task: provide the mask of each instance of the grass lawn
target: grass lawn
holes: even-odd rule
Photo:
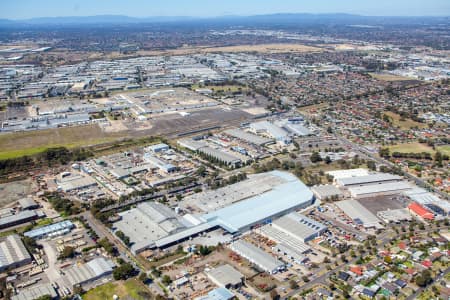
[[[450,157],[450,145],[446,145],[442,146],[438,146],[437,149],[439,151],[443,154],[449,155]]]
[[[427,124],[417,122],[410,119],[406,119],[402,120],[400,115],[397,114],[389,111],[384,112],[384,114],[385,114],[391,118],[392,118],[393,125],[396,126],[400,127],[400,129],[404,130],[408,130],[415,127],[422,128],[428,127],[427,126]]]
[[[406,153],[418,153],[427,152],[433,154],[434,154],[435,151],[429,146],[428,145],[416,142],[417,143],[409,143],[399,144],[391,146],[389,146],[389,149],[391,153],[395,152]]]
[[[136,279],[130,279],[126,281],[121,281],[111,282],[97,287],[89,291],[81,297],[85,300],[99,300],[112,299],[114,294],[120,297],[118,298],[123,298],[127,296],[134,298],[132,299],[140,300],[151,299],[151,294],[145,285]]]
[[[20,157],[26,155],[33,155],[42,152],[51,147],[59,147],[63,146],[69,148],[73,148],[104,143],[117,139],[117,137],[113,135],[104,133],[97,125],[89,125],[85,126],[78,126],[46,130],[9,133],[0,135],[0,160],[4,159]]]

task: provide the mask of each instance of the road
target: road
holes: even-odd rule
[[[420,294],[421,293],[427,288],[425,287],[421,287],[423,288],[420,288],[415,292],[413,294],[406,298],[406,300],[412,300],[417,299],[417,298]],[[439,282],[444,276],[450,272],[450,267],[444,271],[444,272],[434,279],[434,282]]]
[[[287,299],[303,291],[313,287],[317,284],[321,284],[328,285],[327,280],[331,273],[335,273],[350,265],[354,264],[359,258],[357,257],[346,263],[339,266],[312,280],[298,288],[292,291],[282,298]],[[390,231],[387,230],[377,236],[377,247],[388,244],[394,239],[398,238],[398,235],[394,234]],[[432,232],[437,229],[435,226],[431,226],[424,230],[417,230],[414,232]],[[450,268],[445,271],[443,276],[449,272]],[[408,300],[416,299],[412,298]],[[396,227],[392,226],[391,228]],[[392,235],[392,237],[389,236]]]
[[[356,144],[341,136],[337,135],[336,134],[336,138],[342,143],[358,151],[363,154],[367,157],[377,162],[377,163],[387,165],[391,167],[399,167],[391,162],[383,158],[377,156],[370,152],[366,149],[360,145]],[[450,196],[443,192],[430,185],[422,179],[402,170],[402,175],[408,179],[413,181],[419,186],[424,188],[431,189],[431,190],[445,199],[450,200]]]

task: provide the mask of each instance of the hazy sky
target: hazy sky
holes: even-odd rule
[[[390,16],[397,16],[450,15],[450,0],[157,0],[29,0],[0,0],[0,18],[19,19],[38,17],[102,15],[103,14],[125,15],[138,17],[153,16],[202,16],[200,17],[227,15],[253,15],[258,14],[295,12],[316,13],[347,13],[367,15]]]

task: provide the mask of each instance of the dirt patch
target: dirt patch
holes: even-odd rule
[[[29,180],[25,180],[7,183],[5,184],[0,184],[0,207],[3,207],[13,202],[25,197],[33,192],[34,188],[35,188],[30,178]]]

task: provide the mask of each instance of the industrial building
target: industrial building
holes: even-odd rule
[[[38,211],[30,210],[24,210],[12,215],[7,216],[0,218],[0,229],[6,228],[22,224],[28,222],[32,221],[45,216],[42,212]]]
[[[291,138],[289,137],[289,133],[284,129],[268,121],[258,121],[260,122],[255,122],[250,124],[250,130],[251,130],[256,134],[262,134],[274,139],[278,142],[285,144],[287,144],[291,143]]]
[[[433,220],[434,218],[434,214],[430,211],[418,203],[417,202],[413,202],[408,205],[408,207],[409,211],[414,215],[415,215],[425,220]]]
[[[17,234],[12,234],[0,241],[0,272],[8,270],[17,268],[30,263],[31,261],[31,257],[28,252],[20,238]]]
[[[58,184],[58,189],[59,189],[65,192],[70,192],[74,190],[76,190],[88,188],[97,185],[97,183],[94,179],[90,177],[76,176],[71,176],[73,177],[68,177],[60,180]]]
[[[274,140],[256,135],[245,131],[240,129],[231,129],[224,131],[225,134],[230,136],[241,140],[250,144],[253,144],[259,146],[263,146],[274,142]]]
[[[70,232],[75,226],[71,221],[67,220],[60,222],[49,225],[32,230],[24,233],[25,236],[36,239],[42,239],[44,238],[57,236]]]
[[[222,151],[223,150],[213,148],[208,146],[200,148],[197,151],[207,156],[217,160],[219,162],[231,167],[235,167],[239,166],[242,162],[242,160],[238,157],[230,153]]]
[[[170,148],[167,144],[161,143],[160,144],[152,145],[148,146],[148,150],[152,151],[153,153],[157,153],[166,151],[170,149]]]
[[[317,199],[322,201],[325,200],[329,200],[333,198],[337,198],[338,199],[343,197],[343,193],[340,189],[333,185],[329,184],[330,185],[320,185],[312,187],[311,190],[314,194]]]
[[[230,300],[235,298],[235,296],[232,292],[225,288],[221,287],[218,288],[210,291],[209,291],[207,295],[201,296],[194,299],[196,300]]]
[[[146,249],[154,247],[154,242],[162,238],[175,233],[186,228],[179,220],[177,215],[173,210],[162,204],[155,202],[146,202],[138,205],[136,208],[120,213],[121,220],[113,224],[113,229],[117,231],[121,231],[127,236],[128,236],[132,245],[130,248],[133,253],[138,253]]]
[[[378,218],[356,200],[344,200],[342,201],[336,202],[336,206],[343,211],[346,215],[352,219],[355,224],[360,225],[366,228],[384,228],[380,223]]]
[[[237,240],[230,245],[230,248],[235,252],[257,266],[259,268],[271,274],[274,274],[285,269],[285,263],[275,258],[261,249],[245,241],[241,240]]]
[[[226,230],[231,233],[242,232],[251,229],[254,225],[267,223],[273,219],[298,209],[304,208],[312,204],[314,200],[314,196],[307,186],[290,173],[278,171],[273,171],[268,173],[272,176],[278,177],[281,181],[281,183],[264,193],[235,203],[213,212],[204,215],[200,217],[208,223],[217,224]]]
[[[326,174],[332,176],[335,181],[339,179],[346,178],[356,177],[365,176],[369,175],[369,171],[366,169],[360,168],[356,168],[358,169],[337,170],[331,171],[327,171]]]
[[[409,183],[402,181],[397,182],[377,183],[368,185],[358,186],[354,186],[347,188],[351,196],[356,199],[360,198],[381,196],[384,195],[388,195],[397,194],[408,190],[413,187]]]
[[[377,213],[377,217],[378,217],[387,223],[399,223],[403,221],[411,221],[412,217],[408,210],[409,209],[402,208],[400,209],[394,209],[390,210],[380,211]]]
[[[248,230],[257,225],[266,224],[275,218],[279,217],[298,209],[304,208],[312,204],[314,200],[314,196],[307,186],[290,173],[278,171],[274,171],[260,174],[255,177],[260,180],[266,177],[266,186],[256,194],[241,190],[241,195],[236,194],[231,198],[220,201],[224,190],[220,189],[216,190],[216,196],[211,195],[207,197],[217,198],[219,202],[214,204],[212,208],[217,210],[207,212],[202,215],[192,215],[188,214],[183,217],[179,217],[170,209],[162,204],[150,203],[141,204],[136,208],[120,214],[122,219],[114,224],[113,228],[121,231],[130,238],[132,243],[131,250],[136,253],[152,247],[166,248],[205,232],[220,228],[231,234],[239,234]],[[248,180],[236,184],[240,186]],[[273,184],[267,184],[271,179]]]
[[[13,295],[10,300],[24,300],[37,299],[43,296],[47,295],[51,297],[51,299],[57,299],[58,295],[55,290],[55,289],[50,282],[46,284],[40,284],[20,291],[17,295]]]
[[[144,160],[145,161],[150,164],[157,168],[166,173],[171,173],[176,171],[177,169],[177,167],[158,158],[154,156],[149,153],[145,153],[143,158]]]
[[[111,274],[115,266],[113,262],[102,257],[96,258],[84,264],[78,265],[68,268],[64,271],[65,275],[63,280],[72,288],[76,286],[81,286],[92,283],[102,278]]]
[[[447,201],[442,199],[436,195],[425,190],[420,188],[416,188],[402,193],[407,196],[413,201],[420,204],[428,209],[433,211],[436,215],[446,216],[450,215],[450,203]]]
[[[18,203],[22,210],[30,210],[35,209],[39,207],[39,204],[35,202],[32,198],[23,198],[18,200]]]
[[[352,187],[359,186],[374,184],[387,183],[398,182],[402,180],[401,176],[384,173],[374,173],[369,175],[339,178],[335,180],[336,184],[342,187],[348,188]]]
[[[326,226],[301,214],[297,212],[292,212],[280,218],[275,220],[271,225],[273,227],[288,234],[294,238],[299,240],[305,243],[312,240],[316,238],[322,234],[327,230]]]
[[[225,264],[212,269],[206,273],[209,279],[219,287],[232,288],[239,288],[243,284],[244,280],[244,275],[228,264]]]

